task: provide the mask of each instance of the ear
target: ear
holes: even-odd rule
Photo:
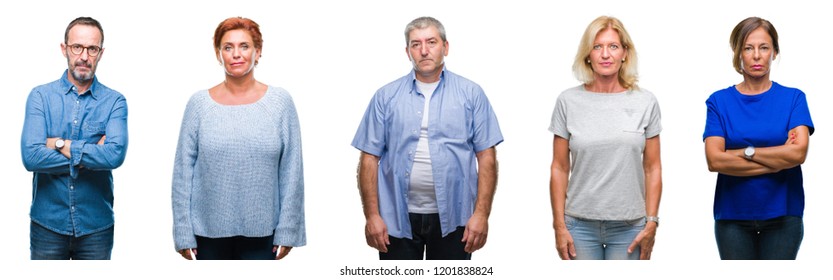
[[[67,58],[67,54],[66,50],[67,46],[63,43],[61,43],[60,46],[62,54],[65,58]]]
[[[101,51],[100,49],[99,53],[96,58],[96,62],[100,61],[100,60],[102,57],[105,50],[105,48],[101,48]]]
[[[443,49],[443,56],[448,56],[449,48],[449,42],[447,41],[446,40],[443,44],[444,48]]]

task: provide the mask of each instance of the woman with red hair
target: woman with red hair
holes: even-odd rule
[[[261,83],[254,78],[254,69],[261,56],[263,40],[258,24],[249,19],[237,17],[224,20],[216,29],[214,39],[216,58],[226,74],[224,81],[209,89],[196,92],[188,102],[182,122],[175,160],[172,190],[175,249],[187,259],[282,259],[295,247],[305,245],[303,170],[299,121],[292,98],[286,90]]]

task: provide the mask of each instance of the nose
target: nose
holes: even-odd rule
[[[611,54],[610,51],[610,50],[607,46],[603,46],[602,49],[601,54],[602,58],[609,58]]]
[[[241,57],[241,52],[240,48],[236,47],[234,47],[232,54],[234,58],[238,58]]]
[[[428,49],[429,51],[428,44],[421,44],[420,49],[420,54],[423,56],[427,56],[429,54]]]
[[[87,61],[89,57],[89,49],[85,48],[84,48],[79,56],[82,61]]]
[[[762,55],[761,53],[761,49],[759,48],[755,48],[753,52],[753,58],[756,60],[760,59]]]

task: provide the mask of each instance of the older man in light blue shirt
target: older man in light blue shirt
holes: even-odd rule
[[[371,100],[352,143],[361,153],[359,176],[359,184],[366,220],[366,237],[368,245],[379,250],[381,259],[471,259],[471,253],[483,247],[487,237],[489,216],[497,179],[497,168],[495,146],[503,141],[496,117],[484,92],[477,84],[446,69],[442,60],[449,52],[443,24],[431,17],[420,17],[408,24],[405,31],[407,45],[406,51],[414,67],[411,73],[379,89]]]

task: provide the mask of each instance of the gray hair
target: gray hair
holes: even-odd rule
[[[409,33],[416,29],[423,29],[432,26],[436,27],[438,31],[443,42],[446,42],[446,33],[444,27],[441,22],[436,19],[432,17],[424,16],[426,17],[421,17],[417,18],[412,21],[407,25],[404,33],[406,40],[406,47],[409,43]]]

